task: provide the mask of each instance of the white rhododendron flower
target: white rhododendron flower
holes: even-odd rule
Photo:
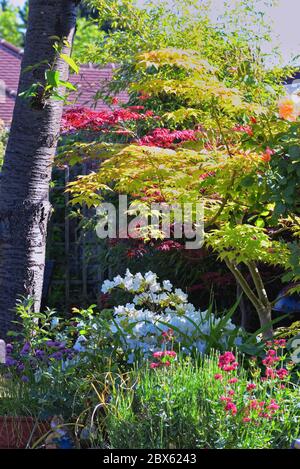
[[[148,357],[155,351],[161,349],[162,343],[162,334],[172,328],[174,332],[174,339],[186,353],[190,353],[193,349],[205,354],[208,341],[216,328],[220,323],[221,319],[214,316],[211,312],[201,311],[188,302],[188,295],[178,288],[174,289],[172,284],[169,280],[165,280],[161,283],[157,280],[157,275],[149,270],[144,276],[140,273],[133,274],[127,269],[124,277],[117,276],[112,281],[106,280],[102,286],[102,292],[107,293],[116,288],[120,288],[126,292],[133,294],[132,304],[120,305],[114,308],[114,318],[111,324],[110,329],[113,334],[120,334],[123,349],[129,353],[128,360],[132,364],[136,353],[143,356]],[[242,330],[237,328],[229,318],[218,332],[219,345],[226,347],[230,336],[234,331],[234,344],[242,342]]]

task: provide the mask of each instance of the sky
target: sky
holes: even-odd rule
[[[293,56],[300,54],[300,36],[299,32],[300,10],[300,0],[278,0],[278,6],[268,9],[268,20],[272,26],[274,37],[274,45],[278,44],[285,61],[286,62]],[[214,7],[221,12],[224,5],[224,0],[212,0]],[[14,5],[19,6],[24,5],[24,0],[10,0]],[[234,0],[232,0],[233,4]]]

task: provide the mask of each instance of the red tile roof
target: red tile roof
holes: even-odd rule
[[[11,120],[14,106],[15,98],[16,97],[20,72],[20,66],[22,58],[22,51],[0,38],[0,72],[1,88],[2,92],[0,94],[0,117],[7,125]]]
[[[21,50],[4,40],[0,38],[0,118],[4,121],[6,125],[10,124],[12,117],[15,100],[17,93],[21,62],[23,53]],[[101,100],[95,101],[94,97],[95,93],[107,83],[112,77],[114,67],[113,63],[101,68],[93,65],[82,65],[79,74],[70,76],[70,81],[77,86],[79,91],[70,96],[70,101],[75,100],[68,107],[81,106],[92,107],[98,110],[105,110],[109,107]],[[128,96],[126,92],[122,92],[117,95],[120,103],[124,103],[128,100]]]

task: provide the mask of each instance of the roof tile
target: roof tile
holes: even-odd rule
[[[0,95],[0,118],[4,121],[6,125],[10,124],[12,118],[14,105],[17,91],[20,73],[20,69],[23,52],[11,44],[3,40],[0,40],[0,81],[4,82],[5,88],[5,93]],[[78,87],[78,91],[69,97],[73,104],[65,107],[67,108],[77,106],[93,107],[97,110],[107,110],[109,107],[101,100],[95,101],[94,97],[95,93],[111,80],[114,67],[113,63],[101,68],[91,65],[85,65],[81,66],[80,71],[78,75],[71,75],[70,81]],[[128,93],[122,92],[117,95],[120,103],[124,103],[128,101]]]

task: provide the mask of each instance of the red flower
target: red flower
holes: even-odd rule
[[[175,351],[165,351],[165,356],[172,357],[172,358],[176,358],[177,355]]]
[[[275,372],[272,368],[268,367],[267,366],[265,374],[267,378],[269,378],[274,379],[276,376]]]
[[[258,401],[255,399],[251,399],[249,403],[250,410],[251,409],[257,409],[258,405]]]
[[[271,398],[271,401],[269,405],[268,404],[267,409],[273,411],[273,412],[279,409],[280,407],[273,398],[272,400]]]
[[[280,359],[281,358],[277,357],[277,352],[273,349],[271,349],[267,351],[267,353],[266,358],[261,362],[266,366],[271,366],[275,363],[279,361]]]
[[[158,352],[154,352],[152,356],[155,358],[162,358],[164,356],[164,352],[162,351],[156,351]]]
[[[279,346],[281,348],[285,348],[286,346],[286,340],[284,339],[278,339],[274,341],[275,345]]]
[[[212,177],[215,176],[216,172],[214,171],[209,171],[211,172],[204,173],[199,176],[199,179],[204,180],[208,178],[208,177]]]
[[[262,157],[263,161],[268,162],[271,160],[271,157],[274,153],[274,151],[268,147],[267,147]]]
[[[231,353],[233,352],[226,352],[222,355],[220,355],[218,364],[219,368],[225,371],[232,371],[236,369],[238,367],[238,363],[236,361],[235,356]]]
[[[150,364],[150,368],[153,369],[157,368],[161,365],[158,363],[153,362]]]
[[[222,374],[218,374],[218,373],[214,375],[214,379],[218,380],[222,380],[223,378]]]
[[[251,422],[251,418],[247,417],[244,417],[243,420],[244,423],[248,423]]]
[[[166,331],[162,332],[162,338],[164,342],[168,342],[172,340],[173,340],[174,332],[174,330],[170,328]]]
[[[237,132],[240,132],[248,134],[249,136],[253,136],[253,131],[251,127],[252,126],[246,125],[238,125],[234,127],[233,130]]]
[[[287,377],[289,373],[285,368],[282,368],[276,371],[277,377],[281,380],[282,380],[286,377]]]
[[[117,105],[119,103],[119,99],[117,97],[113,97],[112,99],[112,103],[113,105]]]
[[[256,384],[252,383],[248,383],[247,386],[247,391],[251,391],[255,389],[256,388]]]
[[[232,415],[236,415],[237,411],[237,407],[236,406],[233,402],[229,401],[229,403],[228,401],[225,407],[225,411],[230,412],[231,412]]]
[[[226,402],[231,401],[231,398],[225,397],[227,396],[222,395],[220,398],[220,399],[222,402]]]

